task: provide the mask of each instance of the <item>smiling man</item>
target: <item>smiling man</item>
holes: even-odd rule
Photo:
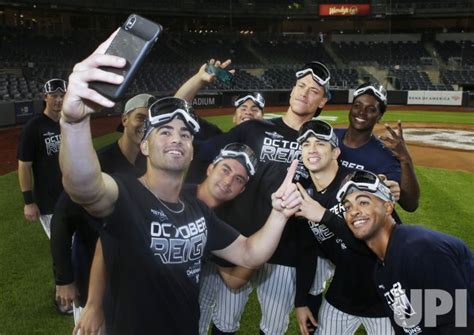
[[[397,132],[387,125],[384,125],[390,135],[377,138],[373,133],[375,125],[380,122],[387,108],[387,92],[382,85],[366,83],[359,86],[354,92],[354,99],[348,116],[349,120],[349,125],[347,129],[335,129],[340,144],[341,154],[339,158],[341,166],[353,169],[363,169],[386,175],[388,179],[395,180],[400,184],[401,192],[399,203],[403,209],[413,212],[417,209],[420,195],[420,191],[412,160],[403,138],[401,122],[399,120]]]
[[[346,209],[344,215],[347,225],[357,239],[362,240],[378,258],[374,277],[377,290],[389,313],[393,328],[398,335],[416,334],[472,334],[474,329],[474,256],[464,242],[454,237],[414,225],[396,225],[393,219],[394,200],[390,191],[376,175],[366,171],[356,171],[347,178],[336,195]]]
[[[184,177],[193,156],[192,138],[200,128],[191,106],[182,99],[167,97],[156,101],[149,108],[144,138],[140,145],[141,153],[147,157],[147,168],[145,174],[138,178],[132,175],[109,175],[101,172],[97,157],[93,149],[90,128],[90,116],[98,106],[113,107],[114,103],[89,87],[89,82],[96,81],[117,84],[123,82],[124,77],[103,70],[98,67],[123,68],[126,63],[126,59],[105,54],[113,39],[114,33],[94,53],[74,67],[62,112],[61,129],[63,136],[60,158],[64,187],[73,200],[83,206],[92,216],[106,219],[100,238],[107,272],[107,280],[90,289],[88,305],[93,298],[102,306],[102,300],[106,287],[108,291],[104,304],[107,332],[113,334],[146,334],[158,332],[162,334],[194,334],[198,332],[199,307],[198,294],[201,260],[206,250],[236,264],[251,268],[258,267],[272,255],[288,219],[298,208],[302,198],[292,182],[297,162],[293,163],[277,192],[272,194],[272,209],[267,222],[256,234],[246,238],[217,218],[211,210],[194,196],[181,191]],[[80,328],[80,323],[76,329],[88,335],[92,330]]]
[[[301,127],[298,140],[302,148],[302,161],[309,172],[312,183],[304,188],[300,187],[303,197],[303,203],[296,215],[305,220],[303,224],[293,223],[300,229],[299,250],[299,264],[297,268],[297,292],[295,300],[296,313],[301,335],[313,334],[316,326],[318,326],[316,334],[323,335],[339,334],[342,328],[346,334],[353,334],[361,324],[369,335],[393,334],[387,314],[372,282],[372,270],[376,261],[374,255],[360,254],[347,247],[344,239],[332,232],[328,226],[321,222],[322,218],[316,216],[322,214],[320,206],[327,208],[326,218],[330,216],[343,224],[342,213],[343,209],[336,197],[341,181],[352,171],[338,165],[337,159],[340,153],[337,138],[331,125],[321,120],[313,120],[307,122]],[[329,259],[335,266],[334,275],[323,299],[324,284],[332,267],[325,258]],[[399,188],[397,183],[388,181],[395,191]],[[316,260],[318,269],[315,273]],[[322,301],[321,312],[318,311]]]

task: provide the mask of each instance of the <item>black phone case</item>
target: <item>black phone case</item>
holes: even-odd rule
[[[157,40],[162,30],[162,26],[132,13],[127,19],[114,38],[106,52],[108,54],[122,57],[126,59],[126,64],[123,68],[101,67],[101,69],[124,76],[124,81],[119,85],[110,84],[101,82],[91,82],[90,87],[106,97],[114,101],[119,101],[123,96],[139,68]]]

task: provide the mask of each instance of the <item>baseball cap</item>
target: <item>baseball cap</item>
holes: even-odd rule
[[[314,81],[324,88],[326,95],[329,101],[331,98],[331,94],[329,90],[330,74],[329,70],[325,65],[321,63],[316,61],[309,62],[311,63],[306,63],[300,70],[295,73],[297,80],[309,74],[311,74]]]
[[[262,111],[265,105],[265,100],[261,94],[257,92],[252,92],[250,93],[245,93],[237,97],[237,98],[234,103],[234,105],[236,108],[243,104],[244,103],[249,99],[251,99]]]
[[[332,126],[328,123],[324,121],[320,120],[311,120],[304,123],[300,128],[297,140],[298,144],[302,144],[308,137],[313,136],[319,139],[329,142],[333,148],[338,147],[338,139],[336,135]]]
[[[358,191],[369,192],[373,194],[379,198],[385,201],[389,201],[395,203],[395,199],[390,191],[389,187],[384,184],[377,175],[369,171],[363,170],[357,170],[352,173],[346,176],[346,178],[342,181],[341,186],[336,196],[337,200],[341,203],[347,195]]]
[[[214,159],[213,164],[215,164],[224,159],[230,158],[235,159],[241,163],[244,167],[249,175],[252,176],[255,174],[257,168],[258,162],[257,156],[256,156],[254,151],[248,146],[244,144],[240,143],[232,143],[225,146],[220,152],[218,156]]]
[[[372,83],[365,83],[363,84],[362,84],[356,88],[353,94],[354,100],[358,97],[362,95],[367,94],[374,96],[379,102],[381,106],[380,111],[383,114],[385,111],[387,103],[387,91],[383,86],[383,85]]]
[[[149,108],[149,107],[156,99],[153,95],[144,93],[145,94],[139,94],[131,98],[126,102],[123,113],[122,115],[126,115],[131,112],[138,108],[145,107],[145,108]],[[124,128],[122,122],[120,122],[120,123],[117,127],[116,131],[119,132],[123,132]]]
[[[67,82],[61,79],[53,78],[55,79],[51,79],[44,84],[43,89],[43,93],[47,94],[51,94],[56,92],[60,92],[64,93],[66,92]]]
[[[145,131],[144,140],[148,137],[152,130],[164,124],[168,123],[177,117],[181,119],[193,135],[199,132],[200,127],[197,116],[195,114],[192,105],[183,99],[174,97],[166,97],[158,100],[151,104],[148,111],[148,117],[145,121]]]

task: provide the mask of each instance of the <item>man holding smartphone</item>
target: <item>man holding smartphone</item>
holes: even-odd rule
[[[277,191],[272,196],[272,210],[267,223],[253,236],[246,238],[217,218],[210,209],[194,197],[181,192],[184,175],[192,158],[192,135],[199,131],[199,125],[189,105],[183,100],[175,98],[164,98],[157,101],[149,108],[148,124],[144,139],[141,143],[141,151],[147,158],[147,171],[141,178],[102,174],[93,148],[90,130],[90,114],[94,112],[93,106],[113,107],[114,103],[87,86],[92,81],[120,84],[123,80],[122,76],[98,69],[99,66],[122,67],[126,64],[123,58],[104,54],[113,39],[114,34],[89,57],[74,67],[64,104],[61,125],[63,137],[60,154],[60,160],[65,190],[93,216],[106,218],[107,224],[101,238],[108,275],[108,280],[93,289],[103,293],[107,287],[107,300],[104,305],[108,329],[113,334],[146,334],[158,331],[162,334],[185,334],[197,332],[199,311],[197,294],[201,261],[204,250],[210,250],[217,255],[237,264],[247,267],[257,267],[268,259],[274,251],[288,218],[295,213],[302,198],[292,182],[296,169],[295,161]]]
[[[210,61],[202,65],[197,73],[185,82],[176,92],[175,96],[187,100],[190,104],[199,91],[206,85],[220,78],[215,73],[207,71],[209,66],[220,69],[220,71],[226,71],[229,75],[233,75],[236,70],[225,70],[230,64],[232,60],[228,60],[222,63],[218,60],[211,59]],[[237,125],[250,120],[257,119],[259,120],[263,119],[263,115],[265,104],[265,99],[259,92],[246,92],[239,95],[234,102],[235,110],[233,118],[233,123]],[[186,176],[186,182],[199,183],[204,179],[207,167],[210,161],[193,160]],[[202,118],[199,118],[201,129],[195,138],[195,141],[199,141],[206,140],[215,136],[223,133],[221,129]],[[199,147],[195,146],[195,154]]]

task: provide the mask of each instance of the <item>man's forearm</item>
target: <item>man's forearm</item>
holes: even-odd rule
[[[191,103],[199,91],[205,84],[200,77],[198,73],[193,76],[181,86],[177,92],[176,91],[175,97],[181,98]]]
[[[33,187],[32,185],[33,183],[33,179],[31,167],[31,163],[27,163],[20,161],[18,163],[18,175],[20,188],[21,192],[32,191]]]
[[[61,146],[59,158],[63,179],[63,184],[65,189],[74,201],[80,204],[86,204],[91,202],[97,197],[102,181],[100,166],[96,153],[93,147],[90,126],[90,118],[88,117],[77,123],[68,123],[61,119]]]
[[[93,260],[91,267],[88,292],[87,305],[93,306],[97,308],[102,308],[103,298],[105,292],[106,286],[107,274],[104,260],[103,256],[102,247],[100,239],[97,242]]]
[[[418,208],[420,195],[420,188],[417,179],[413,164],[413,163],[410,159],[400,163],[401,165],[400,199],[399,202],[400,206],[405,210],[409,212],[413,212]]]

